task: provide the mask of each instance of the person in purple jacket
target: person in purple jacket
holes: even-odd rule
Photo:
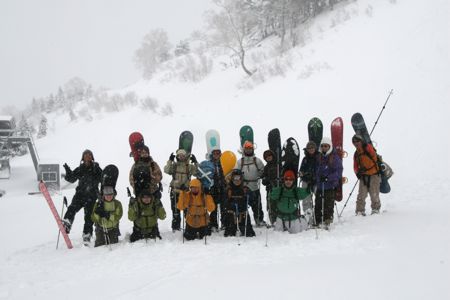
[[[320,147],[320,153],[316,167],[316,191],[315,214],[316,226],[322,225],[326,230],[333,221],[334,210],[335,193],[343,172],[342,160],[333,147],[330,138],[324,137],[321,142]]]

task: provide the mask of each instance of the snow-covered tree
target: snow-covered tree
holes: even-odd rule
[[[188,41],[186,40],[181,40],[176,46],[174,52],[175,56],[177,57],[191,53],[190,52],[190,46]]]
[[[141,44],[140,48],[136,50],[134,59],[137,67],[142,70],[144,78],[150,78],[154,73],[160,64],[170,59],[170,53],[172,46],[169,41],[167,33],[162,29],[154,29],[145,35]]]
[[[47,128],[48,130],[47,122],[47,118],[43,115],[42,114],[38,130],[37,137],[38,139],[46,136],[47,134]]]
[[[29,124],[28,120],[27,119],[23,113],[22,115],[18,125],[17,130],[18,135],[26,136],[29,134],[34,134],[35,132],[35,130],[33,126]]]

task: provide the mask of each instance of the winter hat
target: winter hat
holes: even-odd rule
[[[291,170],[287,170],[284,174],[283,179],[286,180],[290,179],[295,180],[295,173]]]
[[[152,195],[151,191],[149,189],[145,189],[140,192],[140,197],[148,196],[151,197]]]
[[[196,179],[192,179],[190,182],[190,187],[196,187],[201,188],[201,184],[200,180],[199,180],[195,178]]]
[[[111,186],[107,186],[103,187],[103,195],[114,195],[115,193],[115,191],[113,187]]]
[[[274,157],[274,152],[271,150],[267,150],[263,153],[263,157],[265,161],[267,161],[267,157],[270,156]]]
[[[254,149],[254,147],[253,143],[249,141],[245,141],[245,143],[243,145],[243,149]]]
[[[317,146],[315,142],[313,141],[309,141],[306,145],[306,149],[311,148],[315,147],[313,148],[317,149]]]
[[[331,139],[327,137],[323,137],[321,142],[321,146],[322,145],[326,144],[330,146],[327,152],[323,154],[328,155],[332,152],[333,149]]]
[[[176,155],[179,156],[187,156],[187,152],[183,149],[179,149],[176,151]]]
[[[87,149],[83,151],[81,159],[81,162],[84,162],[84,158],[85,154],[90,154],[92,158],[92,161],[95,161],[93,154],[93,152],[91,150]]]

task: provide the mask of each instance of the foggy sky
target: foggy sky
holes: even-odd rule
[[[118,88],[134,82],[140,78],[139,71],[135,68],[133,60],[134,51],[138,48],[144,35],[154,28],[163,28],[168,31],[170,40],[174,44],[181,39],[188,37],[192,30],[201,28],[203,23],[202,15],[205,10],[211,7],[210,0],[72,0],[0,0],[0,108],[10,104],[22,108],[31,101],[32,97],[41,97],[55,91],[69,79],[75,76],[79,76],[96,87],[100,86]]]

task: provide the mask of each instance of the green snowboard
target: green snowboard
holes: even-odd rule
[[[322,140],[323,134],[323,125],[320,119],[316,117],[314,117],[309,121],[308,126],[308,133],[309,141],[314,141],[317,147],[320,147],[320,144]]]
[[[240,141],[241,147],[241,149],[246,141],[250,141],[253,145],[254,141],[254,138],[252,126],[246,125],[242,127],[241,128],[239,133],[240,137]]]
[[[179,149],[181,149],[185,150],[188,155],[190,155],[192,151],[193,141],[194,138],[192,133],[189,131],[184,131],[180,134],[179,141]]]

